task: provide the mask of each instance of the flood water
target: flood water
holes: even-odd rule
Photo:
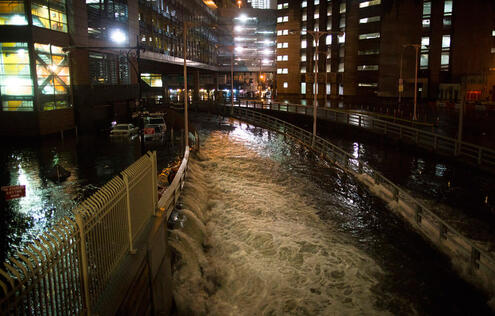
[[[12,254],[44,231],[63,216],[71,216],[74,207],[135,161],[141,156],[139,139],[135,137],[131,138],[111,139],[107,136],[99,135],[85,135],[78,137],[66,137],[63,142],[57,138],[51,138],[38,141],[31,141],[21,140],[3,143],[0,147],[0,185],[26,185],[26,197],[5,202],[0,197],[0,233],[2,237],[0,241],[0,263],[8,254]],[[158,151],[158,168],[164,166],[180,152],[180,146],[171,147],[166,143],[161,145],[155,144],[146,149]],[[59,182],[50,180],[48,174],[55,164],[59,164],[72,173],[65,181]]]
[[[174,295],[178,315],[441,315],[487,315],[491,313],[486,304],[487,298],[458,277],[451,267],[448,259],[434,249],[387,209],[383,202],[369,193],[358,181],[339,169],[318,159],[304,148],[278,134],[235,121],[227,121],[220,125],[213,120],[196,122],[201,138],[202,150],[191,162],[180,211],[171,217],[178,218],[168,240],[177,254],[174,266]]]

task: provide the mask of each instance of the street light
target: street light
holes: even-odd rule
[[[308,31],[306,32],[312,36],[316,44],[315,53],[315,60],[314,83],[314,93],[313,110],[313,132],[312,145],[314,145],[316,134],[317,111],[317,104],[318,86],[318,82],[317,78],[318,74],[318,60],[319,62],[318,56],[320,52],[319,49],[319,40],[321,36],[326,35],[336,34],[340,35],[344,33],[341,32],[331,31]],[[325,90],[326,92],[326,85]]]
[[[399,91],[398,102],[400,105],[401,101],[401,96],[404,89],[403,82],[402,74],[403,56],[404,52],[407,47],[414,47],[415,49],[415,75],[414,96],[414,101],[413,120],[417,120],[416,112],[417,104],[417,92],[418,70],[418,60],[420,44],[403,44],[403,49],[401,53],[400,65],[399,84],[398,93]]]

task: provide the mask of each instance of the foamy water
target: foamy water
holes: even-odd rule
[[[301,187],[313,185],[294,175],[259,148],[261,144],[253,140],[252,134],[238,127],[232,133],[214,132],[203,143],[199,160],[192,160],[190,174],[195,175],[188,179],[183,200],[183,207],[189,216],[184,225],[184,232],[175,230],[171,235],[171,244],[181,256],[174,273],[175,297],[179,313],[222,315],[339,315],[350,314],[383,315],[389,313],[377,307],[378,296],[372,291],[383,273],[377,263],[362,251],[355,247],[327,221],[322,221],[317,214],[319,210],[314,201]]]

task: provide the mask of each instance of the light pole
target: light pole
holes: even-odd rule
[[[312,35],[316,45],[315,50],[315,62],[314,81],[314,85],[313,116],[313,132],[312,145],[314,145],[316,134],[317,111],[317,106],[318,84],[318,64],[319,44],[319,40],[322,35],[341,34],[341,32],[315,31],[307,31],[308,34]],[[325,88],[326,90],[326,85]]]
[[[398,93],[399,91],[398,100],[399,105],[401,102],[401,96],[404,89],[403,82],[402,74],[403,56],[404,52],[407,47],[414,47],[415,49],[415,73],[414,96],[414,101],[413,120],[417,120],[416,112],[417,106],[417,96],[418,74],[418,67],[419,49],[421,45],[419,44],[404,44],[403,49],[401,53],[400,65],[399,84]]]

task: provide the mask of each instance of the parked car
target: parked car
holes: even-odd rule
[[[118,124],[114,125],[110,133],[111,138],[112,137],[128,137],[134,135],[138,133],[139,128],[131,124],[123,123],[125,124]]]
[[[164,131],[163,131],[161,126],[151,125],[147,124],[149,125],[145,125],[144,130],[144,140],[145,142],[150,141],[163,141],[164,137]]]
[[[161,128],[161,133],[165,133],[167,129],[165,121],[163,117],[164,116],[155,115],[153,116],[149,116],[144,119],[144,125],[149,127],[153,127],[158,126]]]

